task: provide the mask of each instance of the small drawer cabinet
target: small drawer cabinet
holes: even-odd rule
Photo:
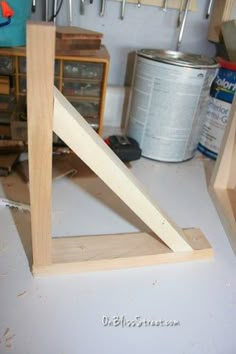
[[[97,132],[102,135],[104,109],[105,105],[105,98],[109,66],[109,55],[105,47],[101,46],[99,50],[86,51],[86,55],[73,56],[61,55],[55,55],[54,84]],[[27,61],[25,48],[0,48],[0,76],[9,78],[10,86],[10,93],[7,95],[0,91],[0,125],[1,123],[1,116],[6,124],[6,117],[10,116],[16,106],[21,106],[26,104],[27,85],[26,75],[27,65]]]

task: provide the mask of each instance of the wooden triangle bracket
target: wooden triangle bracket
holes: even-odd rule
[[[82,271],[89,271],[128,268],[165,263],[181,262],[212,258],[213,252],[208,242],[199,229],[180,229],[157,204],[150,198],[141,184],[103,141],[78,112],[57,89],[53,87],[54,73],[55,28],[52,24],[29,22],[27,26],[27,88],[28,134],[30,190],[33,257],[33,271],[34,275],[72,273]],[[153,234],[143,233],[102,235],[52,238],[51,213],[52,163],[52,130],[105,182],[105,183],[151,230]]]

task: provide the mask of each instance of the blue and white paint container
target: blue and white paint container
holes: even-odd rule
[[[221,67],[215,79],[212,84],[210,92],[210,98],[207,111],[206,118],[201,135],[199,144],[198,149],[205,155],[213,159],[216,159],[218,155],[226,124],[227,123],[235,91],[236,91],[236,63],[229,62],[223,59],[219,58],[218,60]]]
[[[151,49],[142,49],[137,52],[131,95],[129,115],[128,135],[136,140],[139,144],[142,150],[142,156],[161,161],[170,162],[179,162],[187,160],[193,157],[197,148],[208,104],[209,94],[210,88],[219,66],[215,59],[199,55],[170,51]]]

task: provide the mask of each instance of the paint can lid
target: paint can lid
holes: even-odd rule
[[[138,56],[150,59],[156,61],[179,66],[199,69],[218,68],[219,66],[216,59],[201,55],[194,54],[168,50],[148,49],[142,49],[137,51]]]

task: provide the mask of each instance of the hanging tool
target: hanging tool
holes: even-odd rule
[[[14,15],[14,11],[12,9],[5,0],[4,0],[0,2],[0,5],[2,13],[2,17],[6,18],[10,18]]]
[[[177,28],[179,28],[181,24],[181,20],[182,10],[183,0],[181,0],[180,7],[179,6],[179,11],[177,21]]]
[[[84,15],[85,13],[85,0],[80,0],[80,15]]]
[[[181,23],[181,25],[178,38],[176,50],[179,51],[179,50],[182,40],[184,30],[187,16],[189,5],[191,0],[186,0],[185,5],[185,7],[183,11],[184,12],[183,17]]]
[[[60,0],[59,6],[58,4],[58,0],[53,0],[53,12],[50,18],[49,19],[50,23],[52,20],[55,24],[56,23],[56,19],[62,8],[62,7],[64,0]]]
[[[210,15],[213,2],[213,0],[209,0],[208,9],[207,8],[206,18],[209,18]]]
[[[5,2],[4,0],[0,2],[0,6],[2,14],[2,17],[6,18],[7,20],[3,22],[0,23],[0,27],[3,27],[10,24],[11,22],[11,18],[13,17],[14,13],[14,12],[11,8],[6,1]]]
[[[169,0],[164,0],[163,7],[163,11],[167,12],[165,11],[167,11],[168,1]]]
[[[121,17],[120,15],[121,20],[125,20],[124,19],[125,12],[126,0],[122,0],[121,3]]]
[[[36,0],[33,0],[32,3],[32,12],[34,13],[36,10]]]
[[[72,26],[72,0],[69,0],[69,25]]]
[[[45,0],[45,21],[48,22],[49,7],[49,0]]]
[[[100,15],[102,18],[105,14],[105,10],[106,0],[101,0],[101,4]]]
[[[54,0],[53,7],[53,14],[55,15],[57,12],[57,0]],[[56,17],[57,16],[53,17],[53,21],[55,25],[56,23]]]

